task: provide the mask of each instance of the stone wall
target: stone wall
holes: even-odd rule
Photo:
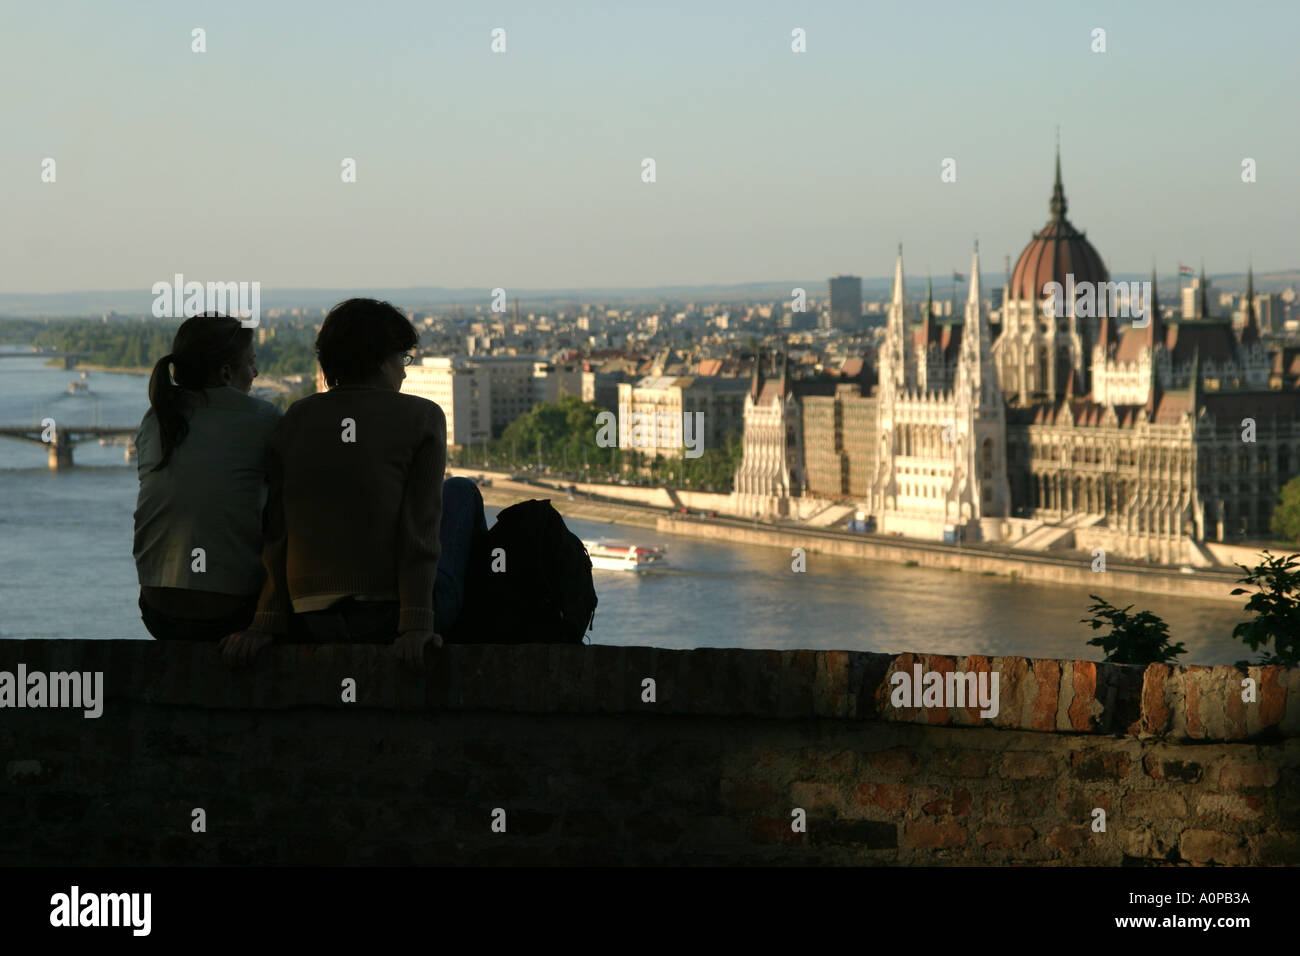
[[[247,672],[231,673],[211,646],[129,641],[0,641],[0,672],[102,672],[102,716],[71,709],[0,708],[0,864],[219,863],[359,863],[1156,864],[1297,864],[1300,852],[1300,669],[1110,665],[1056,660],[730,649],[668,650],[635,647],[459,646],[432,652],[422,672],[401,670],[388,647],[339,646],[273,648]],[[894,707],[895,676],[914,673],[998,674],[997,716],[981,717],[978,707]],[[205,814],[205,832],[194,832],[195,809]],[[355,681],[355,702],[343,700],[347,680]]]

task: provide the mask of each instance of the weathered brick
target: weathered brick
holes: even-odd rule
[[[825,717],[847,717],[851,714],[849,696],[848,676],[849,670],[849,654],[845,651],[818,651],[816,661],[817,667],[814,685],[814,711],[817,715]]]
[[[1264,806],[1264,798],[1258,794],[1242,793],[1224,794],[1212,793],[1202,795],[1197,802],[1197,812],[1202,821],[1209,820],[1228,820],[1238,822],[1247,822],[1257,820],[1261,817]]]
[[[1231,865],[1242,865],[1249,862],[1249,854],[1244,840],[1240,837],[1209,830],[1187,830],[1181,836],[1179,846],[1180,855],[1184,860],[1195,863],[1215,863]]]
[[[884,810],[901,812],[907,810],[910,802],[910,788],[901,784],[879,783],[864,783],[857,784],[853,794],[853,801],[862,806],[874,805]]]
[[[1173,672],[1169,664],[1153,663],[1147,666],[1144,672],[1141,699],[1141,731],[1148,734],[1163,734],[1170,728],[1172,713],[1166,701],[1166,685]]]
[[[1018,785],[1009,791],[1001,791],[984,795],[984,811],[987,816],[1003,819],[1011,819],[1022,820],[1042,817],[1051,805],[1055,790],[1048,783],[1028,783]]]
[[[838,785],[826,783],[806,781],[793,782],[790,791],[790,799],[793,807],[802,807],[806,809],[838,806],[841,801],[841,790]]]
[[[1259,703],[1259,716],[1261,728],[1276,726],[1282,722],[1286,711],[1286,691],[1282,684],[1284,669],[1274,666],[1260,668]]]
[[[1018,727],[1028,730],[1032,725],[1033,696],[1036,688],[1030,674],[1029,661],[1022,657],[1003,657],[992,659],[990,670],[1000,672],[1000,703],[998,715],[992,721],[995,726],[1006,728]]]
[[[964,777],[987,777],[994,756],[993,752],[989,751],[962,749],[964,750],[941,749],[936,751],[928,767],[929,771],[940,775]]]
[[[1052,848],[1066,855],[1073,855],[1087,845],[1092,834],[1090,825],[1064,825],[1055,827],[1047,837],[1046,842]]]
[[[763,844],[780,844],[792,846],[801,844],[805,841],[806,833],[799,833],[792,830],[793,817],[766,817],[756,819],[750,822],[749,831],[751,842]]]
[[[1097,670],[1095,663],[1086,661],[1073,661],[1072,665],[1073,697],[1068,708],[1069,725],[1076,731],[1089,731],[1095,729],[1095,723],[1103,709],[1096,699]]]
[[[1183,698],[1186,734],[1191,739],[1204,739],[1206,735],[1202,712],[1203,684],[1210,668],[1194,666],[1188,666],[1183,669]]]
[[[1029,752],[1006,752],[1001,758],[999,776],[1012,779],[1022,779],[1036,777],[1055,777],[1061,770],[1057,758],[1053,754]]]
[[[1031,840],[1035,838],[1035,832],[1031,826],[1008,826],[984,825],[976,832],[976,840],[980,845],[990,849],[1021,849]]]
[[[1147,754],[1142,761],[1147,774],[1156,780],[1164,782],[1195,783],[1201,780],[1203,773],[1203,766],[1196,761],[1172,760],[1165,759],[1154,754]]]
[[[1112,805],[1110,794],[1098,792],[1081,792],[1075,789],[1057,791],[1057,804],[1060,815],[1071,822],[1091,822],[1093,818],[1093,811],[1099,808],[1110,814]]]
[[[1038,689],[1033,705],[1031,725],[1034,730],[1049,731],[1056,729],[1056,720],[1060,690],[1060,665],[1054,660],[1035,660],[1033,664],[1034,675]]]
[[[1256,851],[1258,863],[1264,865],[1287,865],[1292,866],[1300,864],[1300,833],[1271,831],[1260,835],[1257,839],[1257,847]]]
[[[968,700],[967,707],[953,709],[954,723],[965,726],[978,726],[991,724],[997,719],[981,716],[982,708],[977,699],[973,703]],[[972,655],[967,657],[958,669],[966,673],[976,674],[977,688],[982,679],[992,692],[992,679],[979,675],[990,675],[994,669],[988,656]],[[1002,714],[1003,698],[1009,700],[1003,674],[999,674],[998,699],[991,702],[997,706],[998,715]]]
[[[1219,778],[1219,786],[1223,788],[1270,787],[1276,784],[1280,778],[1276,766],[1261,762],[1251,762],[1239,760],[1229,760],[1222,767]]]
[[[1186,816],[1187,810],[1186,802],[1182,795],[1170,789],[1158,789],[1156,790],[1131,790],[1125,794],[1121,802],[1121,806],[1125,815],[1154,820],[1180,819]]]
[[[946,687],[947,675],[956,671],[954,659],[948,656],[936,655],[929,655],[924,658],[926,665],[925,670],[938,674],[941,680],[945,682],[942,686]],[[949,708],[942,706],[924,707],[925,721],[932,726],[945,726],[951,723],[951,714]],[[917,692],[915,686],[912,691]]]
[[[970,792],[964,789],[954,789],[943,795],[930,799],[922,804],[922,809],[925,814],[933,816],[961,816],[969,813],[972,798]]]
[[[921,758],[915,751],[899,747],[887,750],[871,752],[865,755],[868,765],[877,772],[891,776],[905,776],[914,774],[921,768]]]
[[[832,845],[855,846],[870,849],[893,849],[899,845],[896,824],[881,821],[832,819],[832,820],[811,822],[809,826],[810,843],[814,846],[828,846]]]
[[[905,843],[909,846],[921,848],[948,848],[965,845],[967,839],[967,831],[963,825],[951,822],[918,822],[907,824],[905,835]]]
[[[905,653],[896,658],[875,691],[875,699],[878,712],[891,720],[905,722],[913,722],[923,713],[918,701],[912,701],[912,706],[895,707],[892,701],[894,688],[893,675],[902,673],[911,681],[914,665],[921,662],[919,657],[911,653]]]
[[[1129,773],[1130,761],[1128,754],[1096,750],[1071,751],[1070,756],[1071,771],[1074,777],[1082,781],[1121,780]]]

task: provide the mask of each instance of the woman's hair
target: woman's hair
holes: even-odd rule
[[[353,298],[338,304],[327,315],[316,339],[315,351],[327,384],[331,387],[364,381],[374,375],[382,363],[394,353],[408,351],[418,345],[418,334],[409,320],[390,303],[367,298]]]
[[[188,406],[195,396],[206,398],[202,390],[225,365],[237,365],[252,342],[252,328],[244,328],[238,320],[213,313],[192,316],[181,324],[174,338],[172,352],[162,357],[155,365],[149,382],[148,395],[160,432],[162,456],[154,471],[162,469],[188,433]]]

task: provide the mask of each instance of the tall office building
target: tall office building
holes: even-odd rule
[[[831,326],[835,328],[849,330],[859,328],[862,316],[862,279],[856,276],[834,276],[829,281]]]

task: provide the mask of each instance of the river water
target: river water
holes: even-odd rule
[[[574,519],[567,524],[581,537],[667,546],[670,567],[653,573],[594,572],[599,603],[591,638],[594,643],[687,648],[710,646],[835,649],[1101,659],[1100,649],[1085,644],[1095,633],[1080,621],[1094,591],[1114,604],[1152,610],[1169,623],[1171,639],[1187,645],[1182,663],[1223,664],[1254,655],[1230,637],[1232,625],[1247,618],[1237,605],[1118,591],[1104,586],[1079,588],[809,554],[807,573],[792,573],[787,550],[662,535],[653,531]],[[135,607],[138,590],[131,550],[137,474],[120,447],[87,443],[76,447],[74,469],[51,473],[44,446],[0,438],[0,638],[148,638]],[[0,358],[0,425],[29,425],[47,415],[62,423],[136,427],[147,405],[145,376],[89,371],[86,392],[69,394],[68,382],[81,380],[79,372],[53,368],[34,358]],[[490,524],[498,509],[487,509]]]

